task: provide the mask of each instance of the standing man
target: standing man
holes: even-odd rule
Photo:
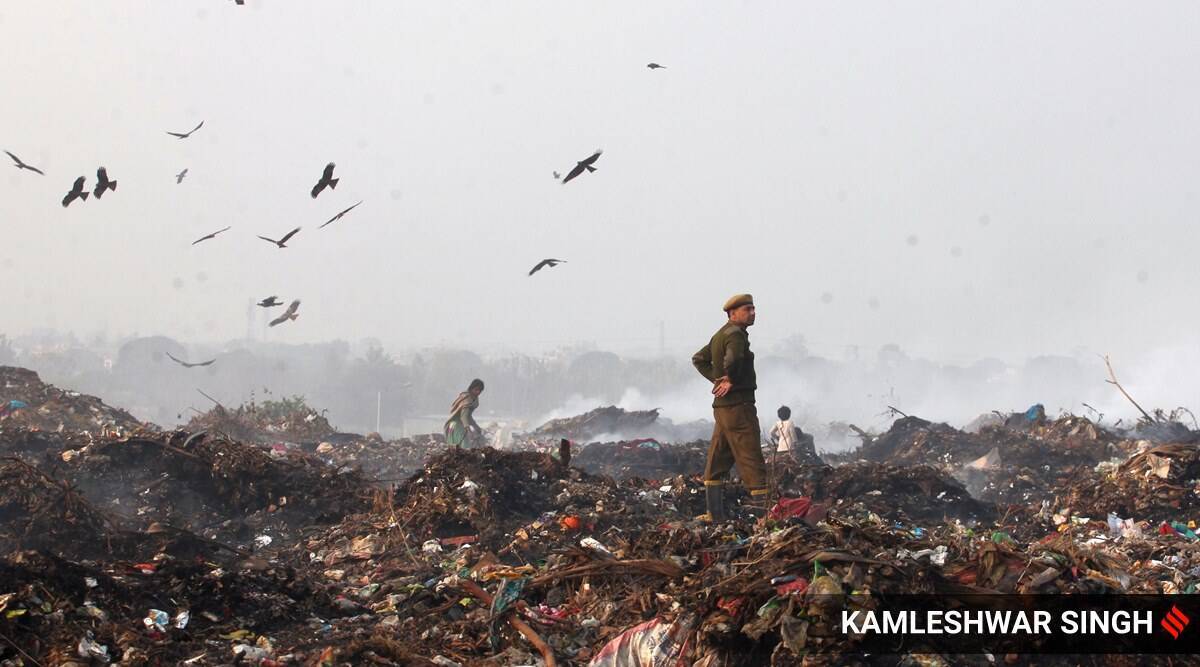
[[[761,433],[755,405],[756,377],[754,367],[754,355],[750,350],[747,329],[755,323],[755,308],[751,294],[739,294],[730,298],[723,306],[728,320],[692,358],[693,364],[704,377],[713,383],[713,410],[715,424],[704,475],[707,515],[711,521],[723,521],[728,518],[724,506],[724,478],[735,464],[756,505],[764,509],[768,495],[766,467],[761,448]]]
[[[457,448],[464,444],[479,440],[482,434],[482,429],[474,420],[473,413],[479,406],[479,397],[485,388],[482,379],[475,378],[470,384],[467,390],[459,394],[451,406],[450,415],[444,426],[444,431],[447,442]]]

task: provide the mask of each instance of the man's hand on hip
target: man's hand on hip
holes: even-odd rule
[[[723,377],[718,379],[714,386],[712,392],[715,397],[720,398],[726,395],[732,389],[732,383],[728,376]]]

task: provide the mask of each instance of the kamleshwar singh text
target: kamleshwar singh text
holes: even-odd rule
[[[843,634],[908,634],[919,635],[942,634],[1016,634],[1022,635],[1079,634],[1151,634],[1153,630],[1153,616],[1151,611],[1101,610],[1069,610],[1053,613],[1048,611],[988,610],[953,609],[949,610],[871,610],[843,611],[841,627]]]

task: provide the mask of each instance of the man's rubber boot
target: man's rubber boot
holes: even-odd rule
[[[741,507],[749,516],[755,519],[761,519],[767,516],[770,509],[773,505],[768,490],[752,490],[750,499],[742,503]]]
[[[717,485],[706,485],[705,490],[705,495],[707,515],[713,523],[724,522],[728,520],[724,505],[724,491],[723,486]]]

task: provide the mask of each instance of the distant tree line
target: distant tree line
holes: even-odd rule
[[[374,429],[377,397],[381,397],[382,430],[393,433],[418,422],[430,430],[472,378],[481,377],[487,384],[480,415],[484,421],[500,418],[535,420],[563,407],[572,396],[588,399],[586,409],[616,403],[633,391],[656,404],[629,406],[636,408],[668,407],[666,414],[682,421],[707,416],[707,394],[686,355],[648,359],[626,357],[588,347],[566,348],[541,356],[511,354],[488,357],[463,349],[429,349],[391,355],[376,341],[290,345],[241,340],[220,345],[187,345],[165,336],[137,337],[114,343],[98,340],[83,343],[69,336],[7,338],[0,334],[0,363],[31,367],[50,383],[93,394],[142,418],[167,427],[188,421],[195,411],[207,411],[213,404],[200,391],[230,408],[250,400],[267,400],[299,395],[341,429],[364,431]],[[1019,410],[1039,401],[1050,411],[1080,409],[1080,404],[1103,405],[1112,393],[1094,369],[1074,358],[1050,355],[1034,357],[1016,366],[991,358],[959,366],[910,357],[895,344],[860,357],[857,350],[838,360],[812,355],[799,334],[757,353],[760,418],[772,419],[777,405],[787,403],[803,424],[852,419],[861,425],[890,423],[889,406],[934,419],[964,422],[992,410]],[[216,358],[211,367],[185,368],[172,361],[167,355],[193,362]]]

